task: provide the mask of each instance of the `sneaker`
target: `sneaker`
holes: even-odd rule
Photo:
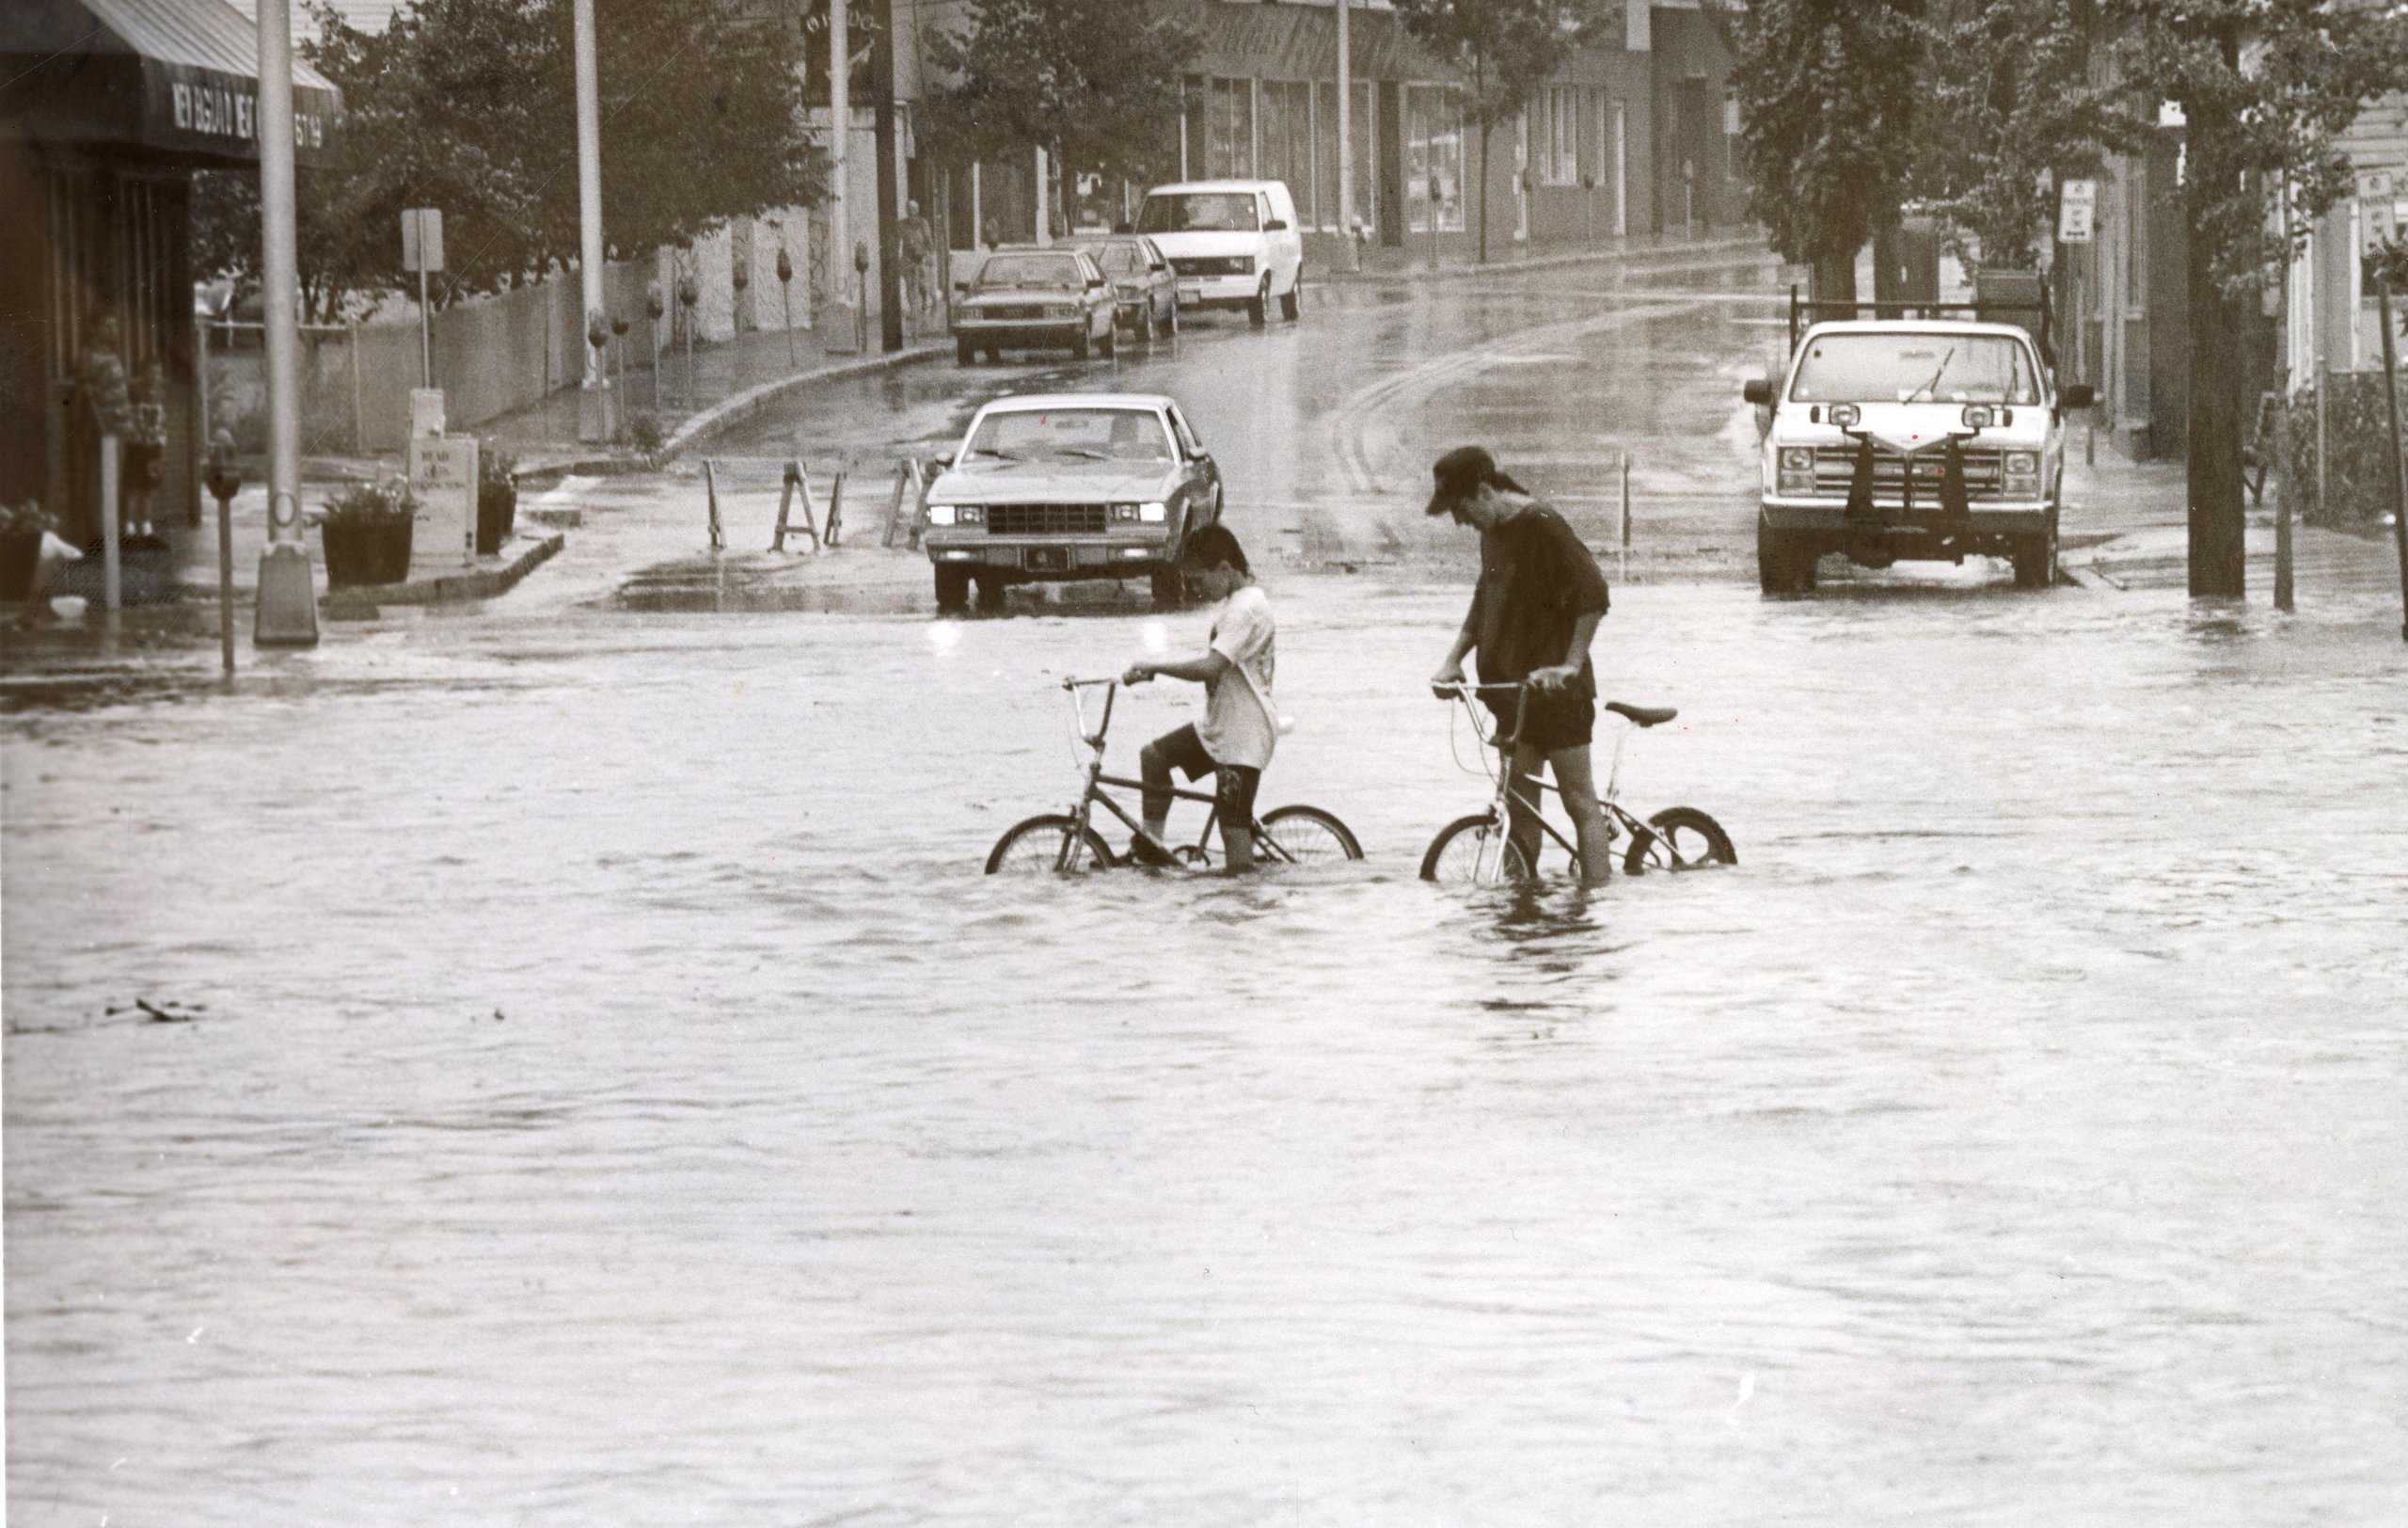
[[[1152,839],[1140,836],[1132,836],[1126,857],[1133,863],[1143,866],[1161,867],[1176,867],[1179,863],[1176,858],[1157,846]]]

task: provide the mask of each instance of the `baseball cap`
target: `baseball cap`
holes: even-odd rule
[[[1450,451],[1438,459],[1433,469],[1434,490],[1425,509],[1429,516],[1450,514],[1462,501],[1468,498],[1483,484],[1516,493],[1526,492],[1519,484],[1499,470],[1487,449],[1467,444]]]

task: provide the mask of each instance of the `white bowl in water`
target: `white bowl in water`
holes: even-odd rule
[[[67,595],[53,597],[48,603],[55,615],[63,621],[73,622],[81,620],[89,605],[86,597]]]

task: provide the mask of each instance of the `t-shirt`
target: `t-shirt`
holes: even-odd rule
[[[1205,719],[1198,726],[1198,738],[1215,764],[1266,768],[1275,746],[1276,722],[1267,709],[1275,668],[1275,627],[1269,600],[1259,586],[1245,584],[1231,593],[1215,613],[1208,645],[1233,664],[1211,683]]]
[[[1545,504],[1535,502],[1482,534],[1481,569],[1471,615],[1479,678],[1482,683],[1511,683],[1525,678],[1532,670],[1563,663],[1576,623],[1584,615],[1605,613],[1609,604],[1608,585],[1595,559],[1560,515]],[[1593,698],[1595,688],[1592,667],[1584,655],[1578,680],[1579,693]]]

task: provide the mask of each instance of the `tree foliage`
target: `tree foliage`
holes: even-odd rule
[[[1909,187],[1917,129],[1915,90],[1925,55],[1916,0],[1753,0],[1742,12],[1724,6],[1721,17],[1739,45],[1731,78],[1742,122],[1741,162],[1750,185],[1750,214],[1766,229],[1774,251],[1815,268],[1817,295],[1853,297],[1855,254],[1880,228],[1893,221]]]
[[[1116,177],[1154,180],[1177,162],[1177,117],[1182,76],[1200,41],[1172,8],[1154,0],[973,0],[966,30],[934,28],[923,38],[927,58],[948,84],[927,94],[920,114],[929,150],[952,161],[1002,158],[1041,147],[1065,169],[1072,166]]]
[[[2092,71],[2093,29],[2082,7],[2056,0],[1935,0],[1920,25],[1930,84],[1920,111],[1911,194],[1944,219],[1955,253],[1990,267],[2032,268],[2053,228],[2057,185],[2067,177],[2096,175],[2108,151],[2127,151],[2143,144],[2155,107],[2137,105],[2121,84]]]
[[[345,117],[327,163],[296,172],[298,259],[308,311],[328,321],[385,291],[416,284],[401,268],[400,212],[433,206],[444,213],[447,270],[436,279],[436,296],[446,302],[565,268],[579,254],[572,0],[414,0],[381,34],[356,30],[327,7],[314,9],[320,32],[301,52],[344,93]],[[596,0],[605,243],[623,253],[691,241],[732,220],[817,199],[825,173],[804,117],[796,33],[726,19],[683,0]],[[260,245],[256,171],[204,176],[196,197],[197,266],[256,280]]]
[[[1478,255],[1487,259],[1489,140],[1496,125],[1522,110],[1541,86],[1568,61],[1589,27],[1597,24],[1600,8],[1557,0],[1393,0],[1404,31],[1435,61],[1452,70],[1461,81],[1466,118],[1480,128],[1481,211]]]

